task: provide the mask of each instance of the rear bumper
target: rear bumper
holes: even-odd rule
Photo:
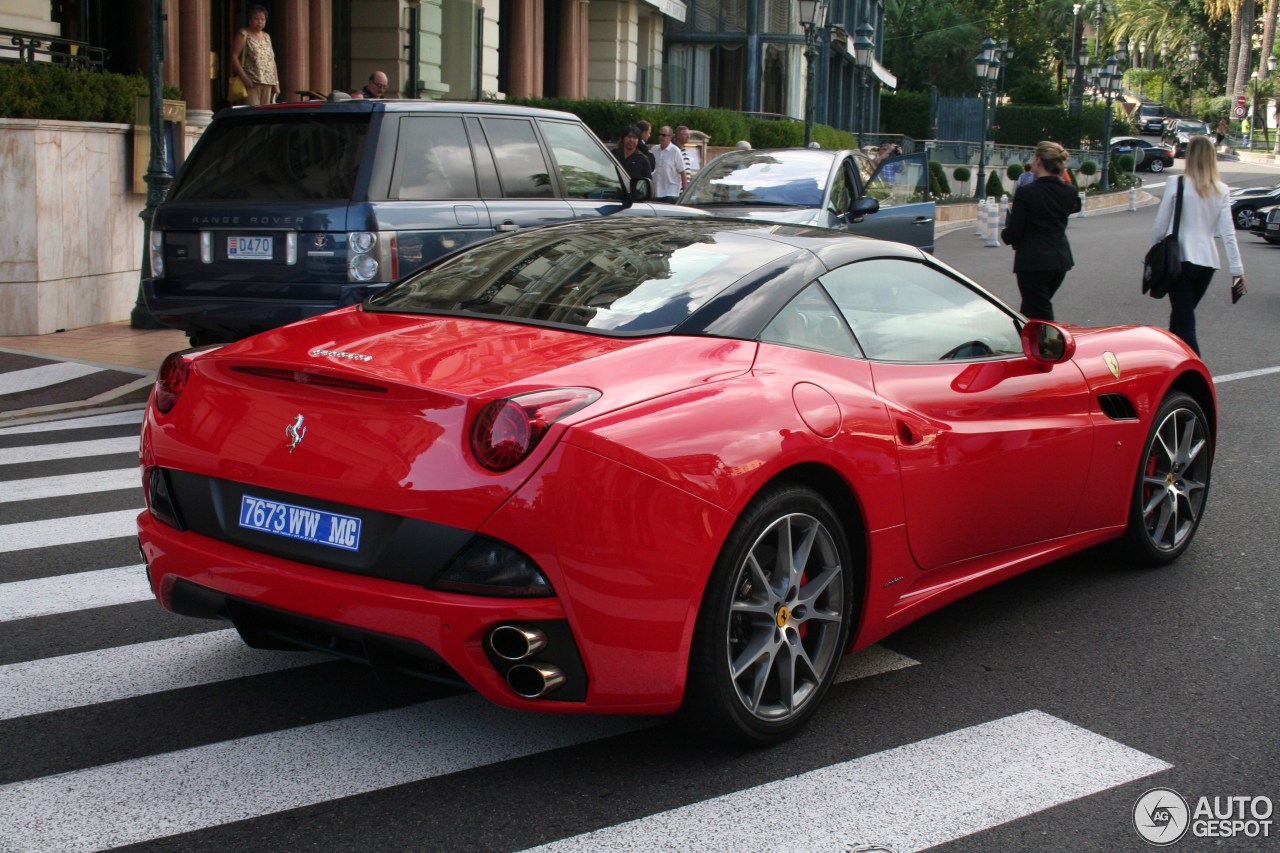
[[[383,681],[395,684],[423,680],[470,686],[498,705],[522,709],[564,712],[600,710],[584,702],[588,685],[582,660],[558,599],[509,599],[439,593],[410,584],[322,569],[250,551],[191,532],[176,531],[144,511],[138,518],[140,543],[152,591],[164,607],[182,615],[223,619],[234,624],[247,644],[257,648],[313,649],[371,665]],[[511,624],[540,628],[550,638],[544,650],[522,661],[504,660],[494,653],[487,641],[494,627]],[[564,686],[538,700],[519,696],[506,681],[512,667],[521,664],[554,664],[568,676]]]
[[[180,282],[154,278],[142,280],[142,288],[146,304],[152,315],[164,325],[191,333],[209,334],[228,340],[238,339],[357,303],[387,287],[388,283],[327,285],[321,288],[269,282],[254,285],[260,296],[229,295],[224,292],[227,284],[210,282]],[[236,287],[242,291],[245,285],[237,282]]]

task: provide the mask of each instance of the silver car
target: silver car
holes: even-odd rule
[[[922,152],[888,158],[877,164],[861,151],[801,148],[728,151],[705,165],[681,196],[679,204],[704,210],[715,215],[830,228],[913,245],[930,252],[934,250],[936,205],[930,194],[927,155]]]

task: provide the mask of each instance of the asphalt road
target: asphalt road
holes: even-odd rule
[[[658,720],[568,718],[499,712],[470,695],[442,689],[389,694],[363,668],[313,658],[246,650],[220,625],[168,615],[149,599],[132,535],[132,518],[142,505],[136,484],[136,412],[0,430],[0,851],[127,849],[148,851],[551,850],[848,851],[880,842],[895,851],[1126,851],[1148,849],[1134,828],[1134,807],[1144,792],[1161,785],[1184,797],[1192,811],[1203,796],[1221,811],[1243,805],[1256,833],[1264,831],[1259,811],[1280,800],[1280,488],[1268,472],[1280,422],[1280,273],[1272,259],[1277,250],[1252,236],[1240,235],[1251,293],[1231,306],[1224,278],[1216,280],[1199,312],[1205,358],[1218,379],[1222,422],[1209,508],[1196,542],[1177,564],[1157,571],[1135,570],[1101,548],[1059,561],[939,610],[853,659],[812,726],[782,746],[745,753],[694,740]],[[1140,294],[1139,268],[1155,207],[1073,220],[1069,231],[1078,263],[1055,302],[1065,321],[1099,323],[1164,323],[1167,308]],[[970,231],[938,239],[938,256],[1016,302],[1010,249],[985,247]],[[1266,837],[1191,838],[1169,848],[1183,850],[1279,850],[1280,816],[1267,812]],[[1256,168],[1237,183],[1272,183],[1274,174]],[[1054,470],[1026,472],[1055,488]]]

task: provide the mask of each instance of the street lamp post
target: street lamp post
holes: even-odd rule
[[[1250,106],[1251,122],[1251,132],[1249,135],[1249,142],[1248,146],[1251,151],[1254,146],[1253,142],[1259,131],[1258,116],[1257,86],[1258,82],[1259,72],[1255,69],[1251,74],[1251,86],[1252,88]]]
[[[1168,73],[1167,64],[1167,55],[1169,47],[1169,40],[1167,37],[1162,40],[1160,48],[1161,76],[1161,95],[1160,100],[1161,104],[1165,104],[1165,84]]]
[[[1198,47],[1195,42],[1191,42],[1190,46],[1189,55],[1191,70],[1188,84],[1187,115],[1194,116],[1194,102],[1193,104],[1195,74],[1199,56]]]
[[[1268,56],[1267,65],[1269,73],[1274,73],[1277,66],[1277,59],[1275,55]],[[1278,121],[1277,136],[1275,146],[1273,152],[1275,154],[1280,155],[1280,121]]]
[[[1111,158],[1111,144],[1110,140],[1113,117],[1113,100],[1121,91],[1123,77],[1118,67],[1123,59],[1124,48],[1120,47],[1115,54],[1107,58],[1106,63],[1100,75],[1099,88],[1105,99],[1106,109],[1104,121],[1104,148],[1102,160],[1101,188],[1103,192],[1109,190],[1109,166]]]
[[[800,19],[805,39],[806,81],[805,126],[805,146],[808,147],[812,141],[815,100],[815,68],[817,56],[817,29],[822,26],[822,16],[825,11],[825,2],[821,0],[797,0]]]
[[[1078,115],[1082,109],[1083,79],[1084,72],[1078,60],[1081,52],[1082,24],[1079,16],[1083,3],[1074,3],[1073,8],[1073,24],[1071,54],[1067,65],[1069,81],[1069,92],[1068,103],[1070,115]]]
[[[975,61],[983,107],[980,140],[980,154],[975,197],[982,198],[985,191],[986,149],[989,103],[999,75],[1001,64],[997,52],[997,45],[991,37],[987,36],[983,41],[981,50]]]
[[[164,59],[164,35],[165,17],[162,0],[150,0],[150,96],[149,111],[150,133],[150,158],[148,168],[143,179],[148,188],[145,206],[140,214],[144,222],[143,239],[143,250],[140,275],[142,279],[150,278],[152,273],[151,256],[151,228],[154,212],[165,198],[173,177],[167,171],[164,145],[162,71]],[[131,328],[146,329],[163,328],[151,314],[146,305],[140,281],[134,308],[131,312],[130,322]]]
[[[1139,74],[1139,99],[1140,103],[1145,103],[1145,89],[1144,84],[1146,65],[1146,46],[1145,42],[1139,42],[1137,49],[1139,56],[1139,62],[1138,66]]]
[[[860,136],[866,122],[865,109],[870,104],[866,93],[869,86],[867,78],[871,67],[875,47],[873,38],[875,29],[865,21],[856,28],[856,37],[854,43],[855,63],[857,67],[859,91],[859,108],[855,123],[855,132]]]

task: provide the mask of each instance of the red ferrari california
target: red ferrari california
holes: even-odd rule
[[[610,218],[523,231],[463,249],[362,303],[215,349],[174,354],[162,366],[145,419],[140,450],[147,506],[138,523],[151,586],[162,605],[184,615],[229,620],[252,647],[317,649],[369,663],[382,676],[453,680],[505,706],[542,711],[681,715],[723,736],[761,744],[791,735],[817,710],[843,656],[962,596],[1075,551],[1117,539],[1132,560],[1154,566],[1175,560],[1190,544],[1206,506],[1216,427],[1215,391],[1205,366],[1176,338],[1154,327],[1079,328],[1026,319],[938,260],[914,248],[817,229],[730,220]]]

